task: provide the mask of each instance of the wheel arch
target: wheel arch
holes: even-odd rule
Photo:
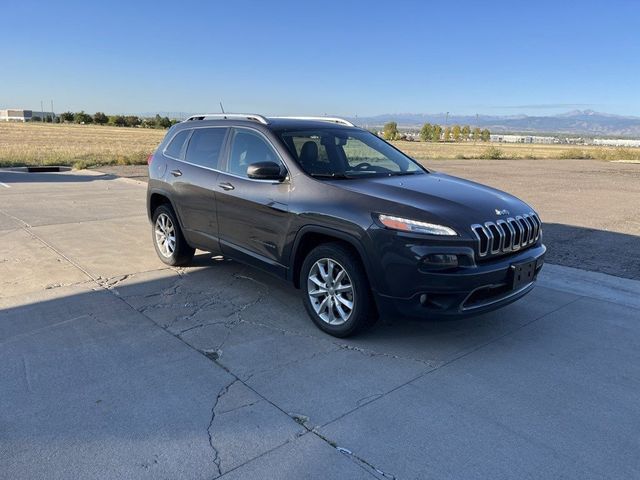
[[[173,211],[177,218],[181,228],[182,228],[182,220],[180,217],[179,213],[175,207],[173,201],[168,193],[163,190],[158,190],[154,189],[149,191],[148,195],[147,206],[147,211],[149,220],[152,221],[154,212],[159,206],[164,205],[168,205]]]
[[[292,281],[296,288],[300,288],[299,279],[302,265],[308,253],[314,248],[324,243],[339,242],[348,246],[359,258],[369,280],[370,287],[374,292],[377,290],[375,279],[371,274],[371,269],[365,248],[360,240],[351,234],[325,227],[319,226],[305,226],[300,229],[297,234],[292,248],[290,257],[289,280]]]

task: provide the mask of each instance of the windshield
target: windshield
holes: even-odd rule
[[[408,175],[425,173],[425,170],[414,161],[370,132],[359,130],[351,130],[336,128],[323,128],[319,129],[299,130],[288,129],[275,132],[285,144],[303,169],[311,176],[329,178],[358,178],[376,176]]]

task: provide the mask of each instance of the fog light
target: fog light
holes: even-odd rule
[[[423,267],[431,270],[446,269],[458,267],[459,263],[458,260],[458,256],[454,254],[431,254],[422,258],[421,262]]]

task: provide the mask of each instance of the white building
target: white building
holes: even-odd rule
[[[621,147],[640,147],[640,140],[628,139],[599,139],[597,138],[593,140],[593,145],[601,145]]]
[[[490,134],[490,142],[507,143],[544,144],[548,144],[559,143],[559,141],[556,137],[548,136],[517,135],[511,134]]]
[[[0,111],[0,121],[19,122],[25,122],[33,120],[34,118],[46,121],[47,117],[53,119],[57,116],[53,112],[41,111],[37,111],[21,109],[5,109]]]
[[[17,109],[5,109],[0,111],[0,121],[10,121],[23,122],[30,121],[32,117],[33,113],[31,110]]]

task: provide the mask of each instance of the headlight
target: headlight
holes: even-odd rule
[[[408,219],[381,214],[379,214],[378,218],[381,223],[388,228],[403,231],[415,233],[421,233],[433,235],[455,236],[457,235],[456,231],[449,227],[441,225]]]

